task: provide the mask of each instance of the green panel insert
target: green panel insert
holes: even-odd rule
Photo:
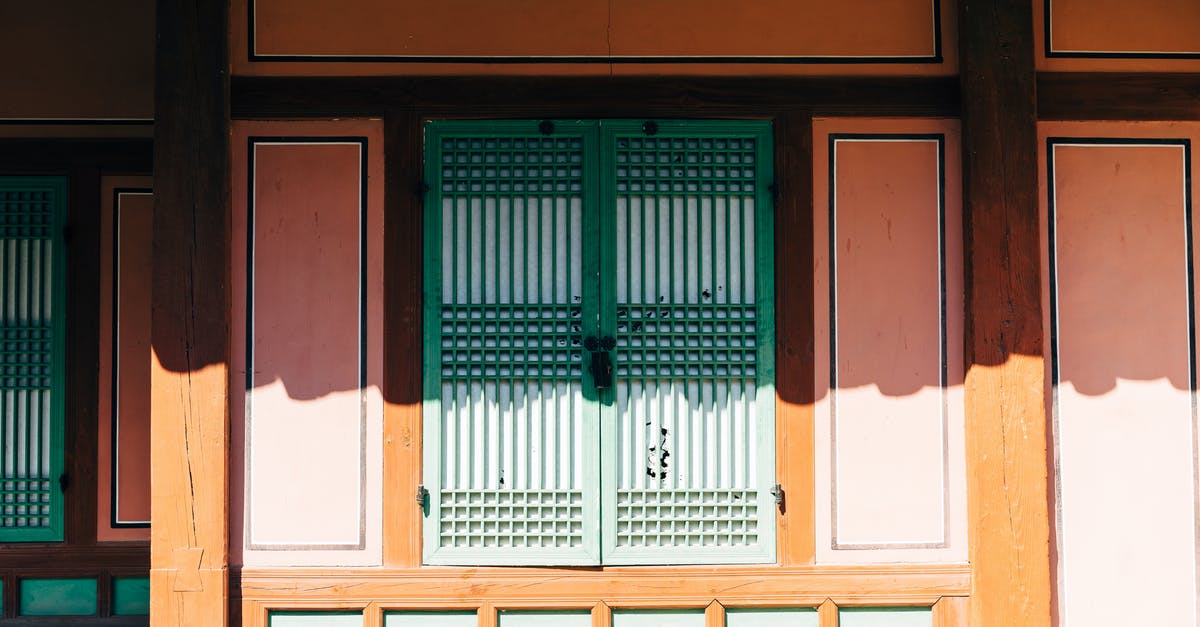
[[[612,627],[704,627],[706,623],[704,609],[696,609],[692,610],[617,610],[612,613]]]
[[[0,398],[0,542],[21,541],[57,541],[62,539],[62,495],[58,479],[62,475],[64,410],[63,395],[65,335],[65,247],[62,239],[65,211],[66,179],[62,177],[0,177]]]
[[[476,627],[478,623],[477,611],[396,611],[384,613],[384,627]]]
[[[19,616],[82,616],[95,615],[97,611],[97,580],[92,578],[75,578],[71,579],[22,579],[19,583]]]
[[[581,611],[503,611],[499,613],[498,627],[591,627],[591,611],[583,610]]]
[[[307,611],[299,612],[288,611],[284,612],[270,612],[268,623],[269,627],[362,627],[363,621],[361,612],[321,612]]]
[[[819,623],[818,612],[813,608],[728,608],[726,612],[726,627],[818,627]]]
[[[114,615],[149,615],[149,607],[150,585],[148,578],[118,578],[113,580],[112,589],[113,598],[112,603],[112,610]]]
[[[932,613],[931,608],[923,607],[892,607],[888,608],[839,608],[839,627],[932,627]]]

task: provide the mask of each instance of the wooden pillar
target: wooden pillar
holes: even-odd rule
[[[153,251],[151,414],[152,516],[150,613],[152,624],[220,627],[228,623],[229,305],[230,187],[229,154],[228,3],[197,0],[158,0],[157,13],[154,160],[155,165]]]
[[[970,558],[974,569],[970,622],[973,627],[1009,626],[1048,627],[1050,622],[1049,532],[1046,475],[1046,427],[1040,279],[1035,79],[1032,3],[1015,0],[958,0],[962,102],[965,234],[967,257],[966,419]]]

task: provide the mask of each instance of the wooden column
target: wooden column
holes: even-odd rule
[[[958,0],[963,134],[964,205],[967,264],[966,410],[970,559],[974,568],[970,623],[974,627],[1006,626],[1049,627],[1050,621],[1049,531],[1046,474],[1046,427],[1040,279],[1035,79],[1032,3],[1015,0]]]
[[[197,0],[158,0],[157,17],[154,160],[155,166],[151,376],[152,446],[151,624],[220,627],[228,623],[229,327],[230,170],[228,48],[228,3]]]

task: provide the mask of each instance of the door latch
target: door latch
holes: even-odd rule
[[[616,342],[610,335],[600,338],[589,336],[584,340],[584,347],[591,353],[590,360],[590,369],[595,389],[599,391],[612,387],[613,381],[613,364],[610,352],[615,348]]]

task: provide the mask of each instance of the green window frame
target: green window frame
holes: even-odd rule
[[[555,120],[551,121],[433,121],[426,124],[424,419],[424,557],[427,564],[585,565],[612,564],[762,563],[775,562],[773,152],[770,122],[746,120]]]
[[[59,480],[63,472],[66,261],[64,235],[67,184],[65,177],[0,177],[0,350],[0,542],[62,541],[63,537],[63,497]]]

